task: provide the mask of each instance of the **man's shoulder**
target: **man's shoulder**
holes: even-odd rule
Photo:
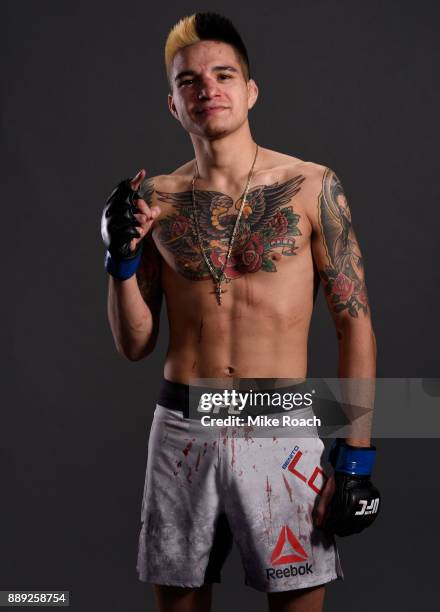
[[[312,161],[302,159],[294,156],[283,154],[278,154],[273,157],[274,161],[278,159],[278,165],[276,174],[281,182],[299,178],[302,179],[301,183],[301,187],[297,197],[296,204],[306,215],[313,227],[316,224],[318,215],[318,202],[323,189],[324,179],[327,173],[332,172],[326,165]]]
[[[292,155],[282,154],[277,154],[273,156],[274,166],[274,174],[277,178],[277,182],[285,182],[294,179],[301,178],[301,189],[298,195],[303,207],[307,210],[310,208],[311,215],[322,190],[324,175],[329,171],[328,167],[323,164],[299,158]]]
[[[154,192],[167,192],[186,191],[190,188],[192,176],[190,169],[191,162],[187,162],[189,163],[168,174],[159,174],[152,176],[146,177],[143,184],[143,189],[145,192],[149,191],[152,198],[154,199]]]
[[[188,189],[188,184],[192,181],[194,161],[193,159],[174,170],[163,174],[154,176],[150,179],[155,191],[163,191],[168,192],[178,190],[182,188]]]
[[[283,171],[287,174],[301,175],[308,181],[321,183],[323,175],[327,169],[325,165],[311,161],[302,159],[292,155],[270,151],[274,166],[278,171]]]

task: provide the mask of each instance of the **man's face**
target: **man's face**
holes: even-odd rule
[[[168,95],[168,104],[171,112],[180,122],[185,130],[195,135],[205,136],[209,139],[219,138],[238,129],[247,119],[248,111],[254,104],[258,95],[258,88],[253,80],[246,82],[243,71],[233,47],[225,43],[216,41],[201,41],[184,48],[175,55],[171,71],[172,93]]]

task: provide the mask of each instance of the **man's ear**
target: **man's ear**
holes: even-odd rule
[[[173,97],[170,92],[168,95],[168,106],[171,113],[174,117],[175,119],[179,120],[179,117],[175,106],[174,104]]]
[[[248,110],[249,110],[253,107],[256,102],[258,98],[259,91],[258,87],[256,83],[253,79],[249,79],[247,83],[248,93]]]

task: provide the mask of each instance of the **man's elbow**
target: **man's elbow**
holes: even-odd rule
[[[336,332],[339,339],[356,336],[358,339],[364,338],[365,340],[370,339],[370,340],[375,352],[377,351],[376,338],[372,324],[371,318],[369,317],[363,320],[359,318],[355,318],[347,315],[336,318],[335,323]]]
[[[152,354],[155,348],[156,342],[155,340],[149,342],[143,346],[139,348],[129,347],[117,346],[118,353],[128,360],[134,362],[142,360]]]
[[[130,362],[134,362],[142,360],[149,356],[153,351],[154,349],[145,349],[139,352],[131,352],[123,350],[119,350],[118,352],[125,358]]]

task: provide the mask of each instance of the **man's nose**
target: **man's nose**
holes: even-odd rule
[[[217,85],[216,80],[210,77],[206,77],[201,79],[199,88],[198,93],[198,98],[210,98],[214,96],[217,92]]]

